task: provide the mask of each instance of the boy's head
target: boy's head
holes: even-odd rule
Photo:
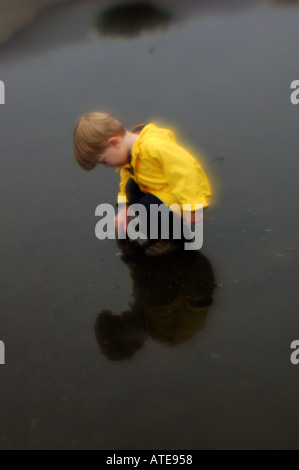
[[[99,156],[104,153],[106,149],[110,146],[111,137],[117,136],[122,137],[126,134],[126,130],[120,122],[108,114],[97,112],[93,112],[84,115],[79,118],[76,124],[74,132],[74,151],[76,159],[81,168],[88,170],[94,169],[99,160]]]

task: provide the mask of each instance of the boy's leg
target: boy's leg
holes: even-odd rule
[[[171,210],[157,197],[149,193],[142,192],[136,182],[132,179],[127,181],[126,192],[129,203],[129,205],[136,203],[143,205],[146,210],[146,220],[141,220],[140,230],[142,231],[142,227],[147,228],[143,231],[150,241],[150,246],[145,250],[146,254],[153,256],[157,256],[174,250],[180,248],[183,244],[184,240],[183,229],[183,222],[181,218]],[[174,223],[173,218],[178,217],[176,222],[178,225],[180,238],[174,238],[173,223]],[[157,224],[154,231],[156,234],[155,238],[151,239],[151,228],[153,224]],[[150,215],[156,213],[158,217],[157,220]],[[157,211],[152,208],[155,204],[156,209],[160,207],[161,211]],[[162,227],[168,228],[168,233],[165,234],[165,228],[163,231]],[[162,235],[168,237],[162,239]]]
[[[146,224],[147,228],[147,236],[150,240],[152,234],[154,240],[162,240],[166,242],[181,241],[182,232],[180,229],[179,232],[180,238],[176,239],[174,237],[173,225],[174,221],[173,222],[174,217],[178,217],[173,211],[158,198],[151,194],[146,194],[139,199],[138,203],[143,205],[145,207],[147,216]],[[181,218],[178,223],[181,224]]]
[[[144,196],[146,196],[146,193],[142,192],[139,187],[137,183],[131,178],[127,182],[125,191],[128,199],[128,204],[130,205],[134,203],[138,203],[140,199]]]
[[[149,256],[160,256],[182,248],[184,239],[183,230],[182,219],[176,214],[166,205],[159,199],[155,196],[151,194],[147,194],[141,198],[138,202],[143,205],[146,209],[147,218],[146,222],[147,230],[147,238],[149,239],[149,243],[145,247],[145,254]],[[181,238],[175,238],[173,228],[174,218],[175,216],[179,234],[176,235]],[[154,232],[154,238],[151,238],[151,231]],[[156,217],[151,218],[152,213],[154,213]],[[153,210],[153,205],[158,206]],[[159,207],[161,211],[156,210]],[[154,228],[152,224],[156,225]]]

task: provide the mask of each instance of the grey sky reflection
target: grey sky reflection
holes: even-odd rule
[[[299,0],[187,0],[183,2],[179,0],[146,1],[142,0],[111,0],[107,10],[107,2],[103,3],[101,8],[101,2],[97,0],[87,2],[75,0],[26,0],[26,9],[23,0],[16,0],[12,3],[5,0],[0,0],[0,44],[4,43],[13,37],[15,33],[20,31],[23,39],[28,26],[32,24],[33,27],[47,17],[58,19],[57,30],[60,45],[68,44],[75,41],[86,39],[86,32],[96,25],[102,34],[131,37],[135,37],[145,31],[154,32],[158,29],[164,28],[177,22],[188,20],[198,15],[215,14],[229,14],[254,7],[258,4],[281,7],[299,6]],[[49,37],[45,37],[37,47],[47,49],[53,46],[52,41]],[[63,35],[60,31],[59,17],[62,13],[67,21],[63,21]],[[118,17],[116,22],[113,14]]]

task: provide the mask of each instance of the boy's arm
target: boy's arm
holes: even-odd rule
[[[117,229],[118,234],[122,233],[125,234],[127,230],[128,222],[127,212],[127,208],[126,204],[128,200],[125,189],[126,189],[126,185],[130,177],[129,172],[124,168],[120,168],[120,179],[119,192],[117,198],[117,204],[118,212],[115,218],[115,225]]]
[[[125,189],[126,189],[126,185],[130,177],[130,173],[124,168],[121,168],[120,171],[120,179],[119,190],[117,198],[118,205],[119,204],[121,196],[126,198],[126,202],[128,202],[128,201]]]
[[[121,205],[119,208],[117,215],[115,217],[115,224],[118,234],[124,234],[127,232],[128,222],[127,209],[126,205]]]
[[[208,206],[208,201],[211,191],[209,182],[199,162],[187,151],[175,143],[170,142],[166,142],[160,150],[160,148],[156,150],[162,163],[165,176],[167,180],[171,192],[179,202],[181,207],[185,204],[191,204],[191,211],[195,211],[195,204],[202,204],[204,208]]]

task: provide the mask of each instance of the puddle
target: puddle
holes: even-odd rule
[[[290,344],[297,339],[298,219],[298,106],[291,105],[291,81],[299,79],[294,44],[298,43],[299,2],[227,1],[222,0],[174,2],[146,2],[153,13],[140,22],[130,14],[129,22],[115,24],[108,15],[118,4],[120,12],[126,2],[69,1],[57,4],[33,2],[25,19],[15,21],[1,38],[0,78],[5,86],[5,104],[0,105],[2,165],[0,175],[1,245],[2,249],[0,339],[5,345],[5,365],[0,366],[1,381],[0,398],[1,405],[0,446],[4,449],[206,449],[297,448],[298,372],[290,360]],[[172,128],[180,142],[199,157],[212,182],[213,200],[205,222],[202,252],[159,262],[121,253],[114,240],[97,241],[95,209],[102,202],[115,204],[119,176],[113,171],[100,168],[86,174],[76,166],[72,151],[72,131],[78,115],[96,109],[112,113],[130,129],[139,122],[154,122]],[[101,19],[101,34],[94,29]]]

